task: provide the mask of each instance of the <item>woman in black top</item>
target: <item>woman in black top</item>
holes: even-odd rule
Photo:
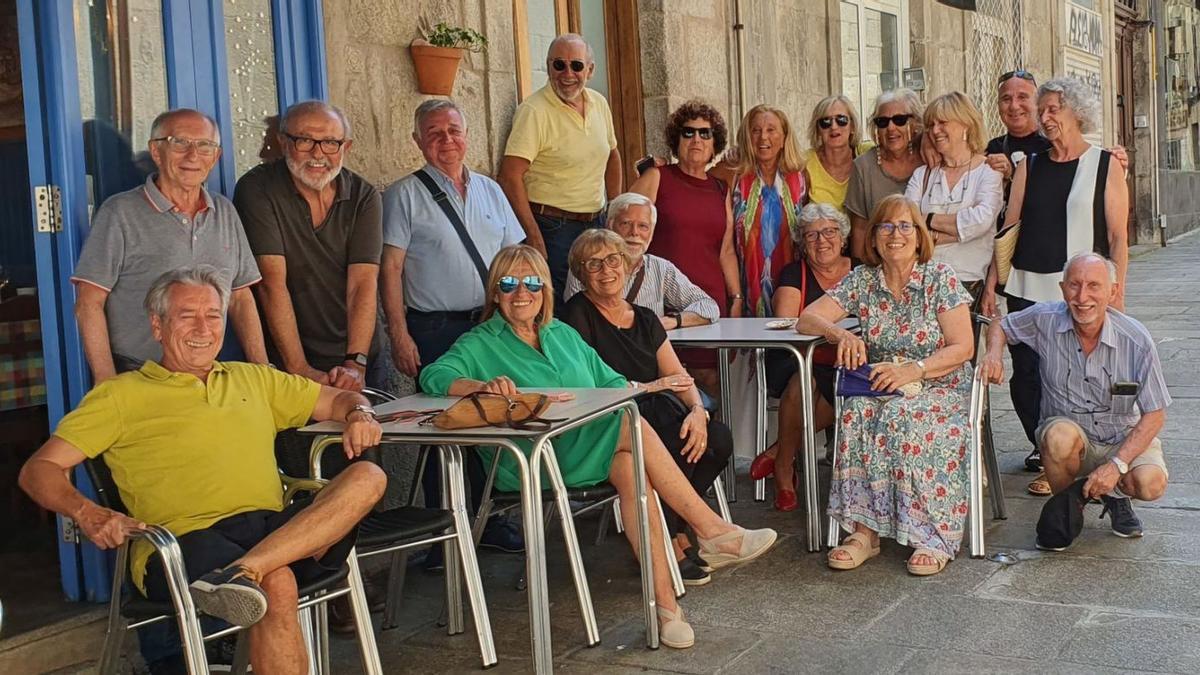
[[[782,270],[779,286],[773,299],[773,314],[778,317],[798,317],[802,310],[839,282],[852,269],[853,261],[846,255],[850,224],[844,213],[829,204],[811,203],[802,210],[797,226],[790,234],[800,253],[795,260]],[[800,385],[795,358],[790,352],[775,350],[767,353],[766,378],[770,395],[780,399],[777,443],[755,459],[751,467],[751,478],[758,480],[774,473],[776,486],[775,509],[790,512],[797,508],[794,461],[803,430],[800,408]],[[813,379],[818,395],[814,400],[814,428],[819,431],[833,423],[833,388],[835,351],[820,346],[813,354]]]
[[[662,322],[650,309],[630,303],[622,295],[632,261],[620,236],[608,229],[589,229],[579,236],[571,249],[568,260],[571,271],[582,283],[584,289],[565,304],[560,318],[576,329],[609,365],[647,393],[638,399],[640,413],[658,434],[697,493],[703,495],[725,467],[733,451],[732,433],[725,425],[712,420],[702,404],[700,395],[669,342]],[[668,528],[674,538],[676,554],[685,583],[689,585],[701,585],[708,582],[707,565],[690,546],[683,521],[664,504]]]

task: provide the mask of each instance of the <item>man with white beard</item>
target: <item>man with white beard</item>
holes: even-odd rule
[[[278,140],[285,157],[250,170],[238,182],[233,199],[264,280],[255,288],[266,328],[268,355],[279,368],[335,387],[359,391],[364,385],[380,387],[387,377],[379,357],[383,331],[377,329],[377,281],[382,248],[382,211],[380,194],[367,180],[342,166],[352,144],[349,121],[339,109],[322,101],[304,101],[291,106],[281,115]]]

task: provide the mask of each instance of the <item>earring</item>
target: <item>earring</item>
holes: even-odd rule
[[[968,139],[968,133],[964,131],[963,137],[962,139],[965,143]]]

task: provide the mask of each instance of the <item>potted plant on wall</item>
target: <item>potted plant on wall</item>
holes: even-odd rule
[[[480,52],[487,48],[487,37],[472,29],[450,25],[445,22],[440,22],[430,29],[424,20],[420,28],[423,37],[414,40],[410,47],[410,52],[416,72],[419,91],[424,94],[441,95],[451,95],[459,64],[465,51]]]

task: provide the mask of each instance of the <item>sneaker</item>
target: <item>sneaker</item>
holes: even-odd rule
[[[696,563],[686,556],[677,562],[683,582],[685,586],[701,586],[707,584],[711,581],[711,577],[709,573],[696,565]]]
[[[511,521],[505,518],[496,518],[489,521],[483,532],[479,543],[480,547],[493,549],[508,553],[522,553],[526,550],[522,530]]]
[[[267,596],[260,586],[252,579],[248,570],[238,565],[211,572],[190,583],[190,592],[198,610],[204,613],[241,627],[248,627],[259,621],[267,612]]]
[[[1102,519],[1107,513],[1110,518],[1110,523],[1113,533],[1124,538],[1135,538],[1143,536],[1143,528],[1140,520],[1133,511],[1131,499],[1127,497],[1119,498],[1103,495],[1102,499],[1104,506],[1100,515]]]
[[[691,560],[698,568],[706,572],[711,572],[715,570],[705,559],[700,556],[698,547],[694,546],[691,546],[684,550],[685,556]]]
[[[1035,447],[1024,460],[1025,470],[1031,472],[1041,472],[1043,468],[1039,449]]]

